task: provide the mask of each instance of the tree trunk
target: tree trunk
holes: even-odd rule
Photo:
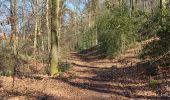
[[[25,5],[26,1],[24,0],[22,0],[22,5],[23,3],[22,8],[22,23],[24,23],[25,17]],[[22,25],[22,34],[24,38],[24,40],[26,40],[25,27],[25,25]]]
[[[95,15],[94,18],[95,16],[95,26],[96,30],[95,35],[96,39],[95,37],[95,45],[98,45],[98,29],[97,18],[99,11],[99,0],[96,0]]]
[[[13,50],[14,55],[17,55],[18,53],[17,49],[18,45],[18,41],[17,32],[17,0],[11,0],[10,3],[10,5],[11,9],[10,9],[12,21],[11,22],[11,31],[15,32],[14,33],[14,37]]]
[[[37,50],[37,44],[38,30],[38,8],[39,0],[36,0],[35,2],[35,6],[34,10],[35,14],[35,25],[34,29],[35,27],[34,32],[34,58],[35,58]]]
[[[47,28],[48,40],[48,52],[50,52],[51,48],[51,38],[50,25],[49,17],[50,5],[50,0],[47,0],[46,9],[46,24]]]
[[[160,0],[160,8],[162,11],[162,0]]]
[[[134,10],[134,1],[132,0],[130,0],[130,14],[131,18]]]
[[[160,9],[161,19],[160,23],[162,27],[162,9],[163,5],[162,2],[163,4],[162,0],[160,0],[160,7],[159,5]]]
[[[59,71],[58,66],[58,38],[59,24],[60,24],[59,21],[59,16],[60,4],[61,0],[52,0],[52,7],[51,11],[52,15],[51,20],[51,59],[50,64],[51,62],[50,68],[51,66],[51,76],[53,76],[57,75]]]

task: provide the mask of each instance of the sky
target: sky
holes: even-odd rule
[[[4,21],[8,18],[6,17],[10,17],[10,12],[9,8],[10,10],[10,5],[9,0],[0,0],[0,22]],[[77,12],[77,14],[79,14],[84,10],[85,4],[84,4],[80,2],[77,1],[79,0],[66,0],[65,5],[67,8],[73,11]],[[10,25],[4,24],[2,27],[0,24],[0,34],[3,32],[7,32],[5,33],[9,34],[11,30]],[[20,31],[21,28],[21,24],[22,18],[21,20],[22,13],[21,9],[19,10],[18,8],[17,14],[20,15],[21,15],[21,16],[18,16],[18,27]],[[26,10],[28,14],[28,11],[31,12],[31,4],[27,2],[26,5]],[[20,5],[21,7],[22,3],[21,0],[18,0],[18,6]],[[66,21],[68,17],[70,17],[66,15],[65,17]],[[77,5],[72,4],[74,3]],[[76,8],[77,6],[78,8],[78,9]]]
[[[8,16],[9,16],[9,8],[10,6],[7,0],[0,0],[0,22],[5,21]],[[11,25],[5,25],[1,26],[0,24],[0,33],[4,32],[2,31],[9,32],[10,28],[9,26]]]
[[[10,4],[9,0],[0,0],[0,22],[3,23],[5,23],[2,25],[0,25],[0,35],[3,31],[4,32],[8,34],[10,33],[11,29],[11,25],[9,24],[10,25],[5,24],[6,23],[5,22],[7,19],[7,17],[10,17]],[[18,6],[17,13],[18,17],[17,15],[18,19],[18,28],[19,32],[21,29],[20,25],[21,26],[22,17],[21,19],[22,15],[22,11],[23,10],[19,9],[19,5],[21,8],[22,4],[21,0],[17,0]],[[27,13],[27,14],[31,12],[31,6],[29,2],[27,2],[25,6]]]

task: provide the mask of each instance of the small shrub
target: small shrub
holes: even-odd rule
[[[151,89],[155,89],[161,84],[156,80],[150,80],[149,85],[149,87],[153,88]]]
[[[58,66],[59,70],[59,74],[62,74],[64,72],[69,71],[72,67],[70,63],[64,62],[59,62]],[[46,74],[50,75],[50,66],[46,66],[44,70],[45,70]]]
[[[12,76],[14,72],[12,71],[14,71],[14,67],[22,65],[21,64],[22,59],[21,61],[21,59],[14,56],[14,55],[8,52],[12,52],[7,50],[6,51],[2,51],[4,52],[0,51],[0,75],[5,76]]]
[[[66,72],[67,71],[72,67],[70,63],[64,62],[59,62],[59,71],[62,72]]]
[[[5,70],[3,73],[4,76],[12,76],[13,74],[13,70]]]

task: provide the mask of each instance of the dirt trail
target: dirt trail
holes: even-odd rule
[[[85,55],[81,55],[76,53],[71,53],[71,59],[67,61],[73,64],[73,68],[69,72],[65,73],[59,78],[51,78],[45,75],[33,75],[29,77],[15,78],[15,84],[12,92],[12,77],[0,77],[0,99],[5,100],[62,100],[126,100],[133,99],[131,100],[142,99],[165,99],[168,97],[161,97],[156,91],[151,89],[147,84],[150,77],[143,75],[144,71],[141,71],[144,69],[139,65],[140,61],[137,57],[137,53],[138,49],[132,49],[128,50],[123,54],[116,58],[112,60],[102,59],[93,59],[89,57],[91,56],[86,57]],[[167,76],[166,80],[165,78],[166,92],[170,92],[170,76]]]

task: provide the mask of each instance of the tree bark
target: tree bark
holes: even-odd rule
[[[22,0],[22,5],[23,3],[22,8],[22,23],[24,23],[25,17],[25,5],[26,1],[24,0]],[[26,25],[22,25],[22,34],[24,38],[25,41],[26,39],[25,26]]]
[[[95,26],[96,30],[95,35],[96,36],[95,41],[95,45],[98,45],[98,28],[97,19],[99,8],[99,0],[96,0],[96,2],[95,6],[96,4],[95,9],[95,16],[94,14],[95,22]]]
[[[58,35],[59,28],[59,24],[60,24],[59,20],[59,16],[60,4],[61,0],[52,0],[52,7],[51,11],[52,15],[51,20],[51,59],[50,64],[51,62],[50,68],[51,66],[51,76],[53,76],[57,75],[59,71],[58,66],[58,37],[59,33]]]
[[[11,10],[10,8],[11,16],[11,20],[12,18],[11,25],[11,32],[14,32],[14,37],[13,50],[14,55],[17,55],[18,53],[17,49],[18,45],[18,41],[17,32],[17,0],[10,0],[10,4]]]
[[[163,4],[162,6],[162,0],[160,0],[160,7],[161,11],[162,9]]]
[[[47,28],[48,40],[48,52],[50,52],[51,48],[51,38],[50,25],[49,17],[50,5],[50,0],[47,0],[46,9],[46,24]]]
[[[35,14],[35,25],[34,29],[35,27],[34,32],[34,58],[35,58],[37,50],[37,44],[38,30],[38,10],[39,6],[38,8],[39,0],[36,0],[35,2],[35,6],[34,10]]]

